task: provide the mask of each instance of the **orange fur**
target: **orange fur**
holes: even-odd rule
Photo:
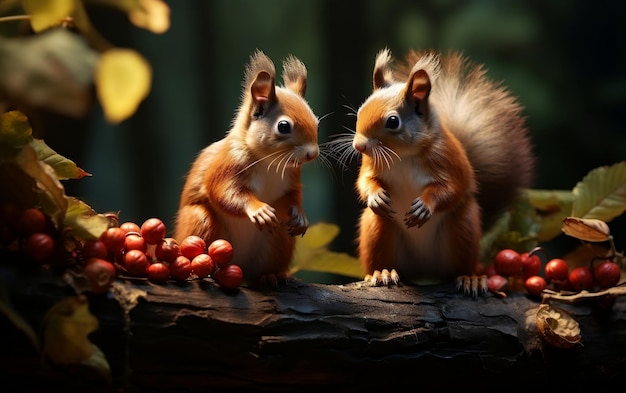
[[[442,56],[433,52],[420,53],[411,51],[403,65],[393,68],[390,52],[384,49],[377,57],[373,73],[374,91],[359,109],[353,145],[363,156],[356,187],[360,198],[368,206],[363,210],[358,226],[358,252],[366,274],[372,274],[383,269],[397,269],[399,275],[408,280],[448,280],[456,276],[472,274],[479,259],[479,244],[484,226],[489,224],[510,205],[520,189],[529,185],[534,163],[524,122],[520,116],[521,108],[505,89],[487,79],[481,67],[475,66],[458,54]]]
[[[233,246],[234,253],[232,262],[241,265],[246,283],[253,285],[266,278],[288,277],[295,244],[294,236],[304,234],[309,224],[302,207],[301,165],[317,157],[319,150],[317,140],[318,120],[304,99],[306,84],[306,67],[293,56],[284,61],[283,76],[285,87],[275,86],[275,74],[273,62],[258,50],[251,58],[246,70],[242,100],[232,125],[225,138],[208,146],[199,154],[188,173],[181,195],[174,237],[180,242],[189,235],[197,235],[205,239],[207,244],[219,238],[227,239]],[[281,121],[290,125],[290,132],[280,132]]]

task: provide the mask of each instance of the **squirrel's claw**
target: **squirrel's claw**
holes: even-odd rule
[[[265,228],[271,229],[279,225],[279,221],[275,213],[275,209],[268,204],[264,204],[259,208],[251,212],[248,212],[248,216],[252,223],[256,225],[259,230],[263,230]]]
[[[470,295],[474,298],[478,298],[479,293],[482,297],[488,293],[488,280],[486,275],[479,275],[481,276],[473,275],[463,275],[457,277],[456,283],[456,287],[458,291],[462,291],[466,296]]]
[[[288,234],[291,236],[304,235],[308,229],[309,223],[307,218],[304,214],[300,212],[296,206],[290,206],[288,213],[289,219],[287,223],[288,229]]]
[[[390,271],[387,269],[383,269],[382,271],[376,270],[371,274],[366,275],[364,279],[365,284],[369,286],[378,286],[399,285],[400,279],[398,273],[394,268]]]
[[[384,217],[391,218],[396,212],[391,205],[391,199],[389,195],[386,190],[380,189],[375,193],[368,196],[367,206],[376,214]]]
[[[429,220],[432,215],[431,209],[424,203],[422,199],[418,197],[413,202],[410,209],[405,213],[404,221],[408,228],[412,227],[416,225],[419,227]]]

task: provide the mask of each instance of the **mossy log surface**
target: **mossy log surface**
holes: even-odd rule
[[[375,389],[396,389],[407,384],[421,390],[428,388],[499,390],[527,387],[579,388],[586,383],[598,387],[624,381],[626,376],[626,302],[623,296],[618,296],[612,306],[602,308],[590,300],[555,304],[570,313],[580,325],[582,341],[572,348],[562,349],[549,345],[537,335],[532,316],[540,302],[519,292],[502,298],[488,294],[475,299],[457,292],[453,285],[369,287],[356,283],[333,285],[297,282],[264,291],[242,288],[227,292],[209,279],[179,284],[156,285],[142,280],[119,280],[109,295],[89,296],[89,308],[99,321],[99,328],[89,337],[104,354],[111,368],[112,380],[108,383],[80,367],[73,370],[44,366],[30,344],[6,317],[2,318],[3,336],[0,365],[0,384],[13,391],[45,387],[44,391],[137,392],[311,392],[329,388],[347,392],[360,392]],[[59,276],[51,273],[35,274],[2,266],[0,278],[7,288],[11,306],[36,328],[48,308],[64,297],[76,294]],[[136,304],[127,301],[139,293]]]

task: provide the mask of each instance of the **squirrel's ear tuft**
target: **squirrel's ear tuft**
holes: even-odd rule
[[[374,90],[388,86],[394,82],[393,73],[391,66],[392,59],[390,50],[387,47],[379,52],[376,58],[375,63],[373,74],[373,86]]]
[[[303,97],[305,96],[307,80],[307,70],[303,62],[290,54],[283,63],[283,78],[285,87]]]
[[[251,57],[246,69],[246,74],[244,84],[244,94],[251,94],[252,102],[254,107],[253,112],[255,116],[262,116],[267,108],[275,99],[275,70],[273,62],[261,51],[257,50]]]

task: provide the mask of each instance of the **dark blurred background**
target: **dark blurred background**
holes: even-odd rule
[[[354,125],[355,119],[346,107],[358,108],[371,91],[371,76],[375,53],[387,46],[399,58],[409,49],[459,50],[487,67],[490,76],[505,83],[518,97],[524,108],[538,161],[533,188],[570,190],[593,168],[626,160],[626,131],[623,126],[626,109],[626,39],[624,6],[618,1],[563,1],[559,0],[505,1],[486,0],[464,1],[443,0],[423,1],[249,0],[171,1],[171,29],[160,36],[132,26],[123,14],[98,8],[91,15],[99,30],[117,46],[135,48],[149,60],[154,71],[152,91],[133,117],[115,126],[105,123],[99,107],[91,118],[80,121],[80,127],[66,127],[58,132],[46,132],[48,144],[76,163],[94,176],[65,183],[69,194],[81,198],[99,212],[120,210],[120,220],[139,222],[154,216],[164,219],[171,230],[185,176],[195,156],[204,146],[223,137],[239,103],[244,66],[252,52],[258,48],[270,56],[280,70],[282,59],[292,53],[306,64],[309,74],[307,99],[318,117],[326,116],[320,123],[320,143]],[[338,223],[342,230],[331,249],[352,253],[359,205],[355,196],[356,161],[348,171],[325,167],[319,160],[304,167],[305,209],[312,224],[321,221]],[[619,249],[626,247],[626,219],[622,216],[609,223]]]

